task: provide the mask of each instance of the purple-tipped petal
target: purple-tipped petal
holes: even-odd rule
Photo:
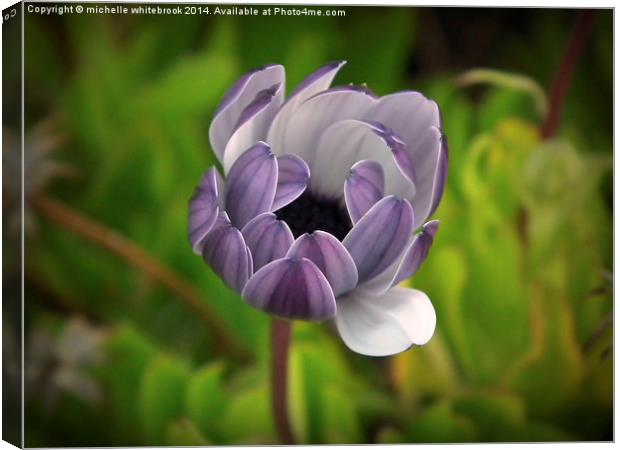
[[[376,203],[384,197],[384,189],[385,183],[383,170],[381,166],[378,162],[370,160],[363,160],[354,164],[345,182],[344,191],[345,200],[348,212],[352,222],[354,224]]]
[[[188,237],[194,253],[201,254],[203,242],[205,238],[215,223],[219,212],[219,192],[217,184],[217,170],[213,167],[204,173],[189,202],[188,229]]]
[[[414,213],[408,201],[394,196],[388,196],[378,202],[358,221],[344,239],[343,243],[353,258],[358,269],[359,283],[363,282],[379,274],[388,267],[399,257],[413,230]]]
[[[276,155],[295,153],[307,162],[312,172],[312,161],[319,144],[319,140],[325,129],[333,123],[346,119],[356,119],[362,117],[376,100],[365,93],[354,90],[335,90],[329,89],[311,97],[300,104],[290,116],[285,128],[278,132],[274,131],[268,139]]]
[[[286,257],[269,263],[254,274],[247,283],[242,293],[244,300],[253,307],[274,315],[289,319],[298,319],[312,321],[320,321],[328,319],[334,316],[336,312],[336,304],[333,292],[325,276],[313,262],[305,258],[290,258]]]
[[[212,268],[215,273],[219,275],[230,288],[240,293],[253,272],[252,259],[250,252],[246,245],[242,233],[228,221],[227,217],[224,213],[219,215],[217,222],[204,241],[203,252],[203,257],[206,263]]]
[[[394,131],[383,124],[375,121],[370,121],[365,123],[367,123],[379,137],[381,137],[383,140],[391,150],[395,160],[401,172],[415,185],[416,181],[414,169],[407,153],[406,144]]]
[[[433,188],[433,198],[430,212],[427,216],[431,216],[436,210],[443,195],[446,182],[448,167],[448,150],[447,137],[443,135],[441,141],[440,153],[436,171],[434,187]]]
[[[415,149],[416,142],[426,129],[432,126],[441,129],[441,118],[439,108],[437,104],[420,93],[413,91],[403,91],[381,97],[369,111],[365,117],[366,120],[379,122],[394,130],[405,142],[412,153]]]
[[[278,220],[274,213],[263,213],[258,216],[246,224],[241,231],[244,237],[246,243],[253,255],[253,265],[255,271],[272,261],[284,257],[294,241],[294,237],[288,226],[285,222]]]
[[[434,220],[426,223],[420,232],[410,238],[410,242],[407,246],[401,257],[380,274],[360,285],[359,288],[374,295],[383,295],[390,289],[415,274],[427,256],[439,226],[439,221]]]
[[[417,234],[410,248],[406,254],[401,264],[394,280],[392,286],[396,285],[415,274],[418,270],[426,258],[432,245],[434,238],[439,226],[439,221],[435,220],[425,224],[421,232]]]
[[[310,171],[305,161],[296,155],[290,154],[278,157],[278,181],[275,196],[271,210],[275,211],[287,205],[295,200],[305,191],[310,175]]]
[[[269,146],[262,141],[247,150],[235,163],[231,169],[226,182],[225,195],[227,211],[233,224],[238,228],[242,228],[252,219],[262,213],[270,211],[276,190],[278,166],[275,156],[271,152]]]
[[[394,288],[381,297],[377,297],[356,290],[339,299],[336,320],[337,328],[342,339],[349,348],[358,353],[370,356],[387,356],[402,352],[414,345],[423,345],[428,342],[434,333],[436,322],[436,315],[432,304],[426,294],[418,290]]]
[[[358,277],[357,270],[353,259],[341,242],[329,233],[318,230],[310,234],[305,234],[299,237],[291,247],[287,253],[287,257],[296,258],[307,258],[316,264],[316,265],[326,277],[333,291],[335,297],[353,289],[357,284]]]
[[[316,94],[329,88],[330,84],[337,73],[346,61],[338,61],[327,65],[315,71],[302,81],[295,89],[277,113],[270,127],[267,141],[271,143],[275,143],[274,150],[279,147],[278,143],[282,142],[285,131],[287,128],[291,117],[295,110],[305,101]]]
[[[209,130],[209,138],[214,152],[220,161],[223,161],[223,157],[228,141],[232,135],[236,125],[242,112],[256,97],[258,93],[276,84],[284,84],[285,73],[284,68],[280,65],[269,65],[264,67],[250,71],[241,77],[229,90],[225,95],[216,111]]]
[[[232,166],[239,157],[252,145],[259,141],[264,141],[267,135],[267,131],[272,119],[280,105],[283,99],[283,85],[277,84],[259,92],[251,103],[241,112],[232,134],[226,145],[223,157],[223,165],[225,173],[228,174]]]
[[[413,203],[416,220],[415,224],[416,228],[422,225],[433,212],[433,208],[437,206],[444,188],[447,165],[447,154],[442,133],[438,128],[430,127],[419,139],[419,146],[421,149],[414,162],[416,169],[417,179],[416,192]]]
[[[437,182],[436,178],[441,176],[442,171],[438,168],[446,165],[446,160],[442,155],[442,148],[441,117],[438,105],[418,92],[407,91],[384,96],[371,108],[365,118],[367,120],[380,122],[393,130],[405,142],[407,155],[416,174],[416,195],[412,202],[416,219],[416,228],[424,223],[436,207],[439,201],[443,187],[443,183]]]
[[[329,197],[342,197],[344,183],[350,172],[351,167],[360,160],[373,160],[381,164],[384,173],[385,187],[385,194],[394,195],[411,200],[415,194],[414,176],[402,140],[390,130],[376,123],[357,120],[343,120],[330,126],[322,133],[316,152],[315,158],[310,166],[313,176],[310,181],[310,190]]]

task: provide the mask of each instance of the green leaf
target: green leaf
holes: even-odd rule
[[[485,442],[510,440],[512,429],[524,423],[526,415],[525,406],[519,397],[509,393],[489,391],[485,392],[475,392],[462,395],[454,400],[454,412],[459,415],[468,417],[476,426],[479,432],[478,439]]]
[[[136,435],[135,430],[139,428],[138,409],[138,393],[145,368],[156,354],[156,349],[153,344],[129,325],[122,325],[110,336],[105,345],[106,359],[108,363],[105,370],[99,371],[104,382],[113,410],[113,434],[118,441],[127,445],[138,444],[140,441]]]
[[[326,443],[331,444],[352,444],[363,443],[363,438],[355,405],[350,396],[343,393],[340,387],[336,386],[325,386],[322,393],[324,405],[323,431],[322,432]]]
[[[185,364],[168,356],[159,355],[146,368],[139,391],[139,415],[141,419],[145,438],[151,445],[163,445],[167,428],[171,421],[180,417],[183,412],[183,399],[185,390],[189,377],[189,370]]]
[[[231,392],[227,407],[223,414],[219,427],[220,433],[225,443],[242,444],[273,444],[278,442],[272,420],[270,396],[267,384],[263,383],[247,389]]]
[[[185,405],[188,415],[205,436],[217,436],[217,423],[221,418],[227,405],[228,395],[224,392],[222,384],[222,378],[224,366],[220,363],[215,363],[207,366],[192,375],[188,385],[185,400]]]
[[[450,402],[442,401],[426,409],[419,415],[411,420],[406,427],[405,441],[399,442],[428,443],[460,443],[476,441],[478,436],[476,428],[473,422],[466,417],[454,413]]]
[[[349,407],[357,409],[356,396],[363,392],[363,387],[358,378],[346,364],[339,350],[331,339],[327,339],[319,328],[300,323],[296,324],[293,343],[290,355],[290,386],[289,390],[291,418],[294,429],[301,442],[316,443],[326,443],[330,437],[335,438],[329,421],[333,414],[328,411],[330,400],[325,397],[327,390],[337,388],[347,398],[350,403]]]
[[[459,381],[452,355],[440,331],[436,331],[430,342],[424,346],[401,353],[390,358],[390,363],[393,382],[397,388],[404,403],[408,406],[412,406],[422,396],[442,396],[449,395],[458,389]]]
[[[186,418],[181,418],[170,423],[167,428],[167,443],[171,446],[201,446],[212,445],[212,443],[205,438],[195,424],[190,420]]]

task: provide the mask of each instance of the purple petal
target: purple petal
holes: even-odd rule
[[[264,141],[267,135],[267,131],[272,120],[283,99],[283,88],[281,84],[277,84],[259,92],[251,103],[247,105],[240,115],[235,126],[232,134],[226,145],[223,157],[223,164],[225,173],[228,173],[236,160],[252,145],[259,141]]]
[[[280,65],[269,65],[264,67],[250,71],[241,77],[229,90],[225,95],[216,111],[209,130],[209,136],[212,148],[220,161],[223,161],[223,157],[226,146],[232,134],[242,112],[255,98],[258,93],[276,84],[284,84],[284,68]]]
[[[448,167],[448,149],[447,138],[446,136],[442,136],[440,152],[435,178],[435,182],[433,190],[433,199],[431,209],[428,216],[431,216],[436,210],[443,195],[446,182]]]
[[[321,271],[327,279],[336,297],[356,287],[358,278],[356,266],[351,256],[341,242],[330,234],[319,230],[309,234],[304,234],[298,238],[287,253],[287,257],[298,258],[305,257],[312,261]]]
[[[383,170],[380,164],[371,160],[362,160],[353,165],[345,183],[344,191],[346,206],[353,224],[354,224],[376,203],[384,197],[384,189],[385,183]]]
[[[425,224],[421,232],[415,235],[410,237],[409,241],[400,257],[381,273],[361,284],[358,288],[374,295],[383,295],[394,286],[415,274],[426,257],[431,246],[439,225],[439,221],[432,221]]]
[[[189,202],[188,229],[188,237],[193,250],[197,254],[201,254],[203,242],[205,238],[215,223],[219,212],[218,199],[217,171],[213,166],[202,175],[199,185],[196,188]]]
[[[220,276],[229,287],[240,293],[251,275],[253,271],[251,254],[240,231],[231,224],[227,219],[225,212],[218,217],[218,221],[205,240],[203,248],[203,258],[218,276]]]
[[[314,160],[309,163],[312,175],[309,188],[313,191],[329,197],[342,197],[344,183],[350,172],[351,167],[358,161],[368,159],[380,163],[384,173],[385,187],[385,194],[393,195],[410,200],[414,197],[416,190],[413,182],[414,178],[403,142],[392,132],[379,124],[358,120],[343,120],[328,127],[323,133],[319,142]]]
[[[344,239],[343,244],[352,256],[358,269],[359,281],[363,282],[380,273],[393,263],[400,254],[413,230],[414,213],[408,201],[394,196],[387,196],[377,203],[358,221]]]
[[[275,157],[267,144],[259,142],[244,153],[233,165],[228,176],[225,189],[225,195],[227,210],[233,224],[238,228],[242,228],[252,219],[261,213],[270,211],[276,190],[278,165]]]
[[[285,131],[288,127],[289,122],[292,115],[303,102],[318,93],[327,89],[330,85],[333,79],[345,62],[343,61],[329,64],[319,69],[311,74],[298,85],[277,113],[270,127],[267,141],[273,145],[276,154],[284,154],[287,150],[279,148],[282,141]]]
[[[415,274],[423,263],[427,256],[439,226],[439,221],[435,220],[425,224],[421,232],[417,234],[413,242],[406,253],[395,277],[391,285],[394,286]]]
[[[305,161],[296,155],[290,154],[278,157],[278,181],[275,196],[272,207],[272,211],[276,211],[281,208],[291,203],[301,195],[305,191],[310,175],[310,171]]]
[[[246,243],[253,255],[253,260],[254,270],[257,270],[272,261],[284,257],[294,241],[294,237],[286,223],[277,219],[274,213],[263,213],[258,216],[249,222],[243,227],[242,232]]]
[[[271,314],[289,319],[298,319],[312,321],[320,321],[333,317],[336,312],[336,305],[333,292],[325,276],[313,262],[305,258],[290,258],[286,257],[272,262],[257,271],[250,279],[243,290],[242,295],[246,302],[256,308]]]

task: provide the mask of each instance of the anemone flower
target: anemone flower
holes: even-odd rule
[[[378,97],[363,86],[329,87],[344,61],[325,66],[310,75],[284,100],[285,71],[281,65],[269,65],[245,74],[226,93],[209,128],[209,137],[213,149],[223,168],[224,179],[213,166],[204,173],[189,203],[188,231],[190,244],[220,278],[253,307],[280,318],[313,321],[333,319],[345,344],[355,352],[375,356],[391,355],[427,342],[434,332],[436,316],[429,298],[422,291],[395,286],[415,273],[427,255],[438,227],[438,221],[427,221],[438,206],[446,182],[447,152],[438,105],[417,92],[407,91]]]

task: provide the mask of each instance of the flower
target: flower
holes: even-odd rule
[[[347,346],[358,353],[375,356],[390,355],[427,342],[434,332],[436,316],[429,298],[421,291],[395,286],[415,273],[426,257],[440,222],[427,221],[439,204],[445,184],[447,168],[447,148],[437,104],[417,92],[409,91],[378,97],[362,86],[329,87],[344,61],[324,66],[306,78],[284,101],[285,70],[281,65],[269,65],[245,74],[226,93],[209,128],[210,143],[224,170],[225,181],[214,166],[204,173],[189,203],[188,235],[191,246],[222,279],[252,307],[282,318],[318,321],[335,318],[336,328]]]

